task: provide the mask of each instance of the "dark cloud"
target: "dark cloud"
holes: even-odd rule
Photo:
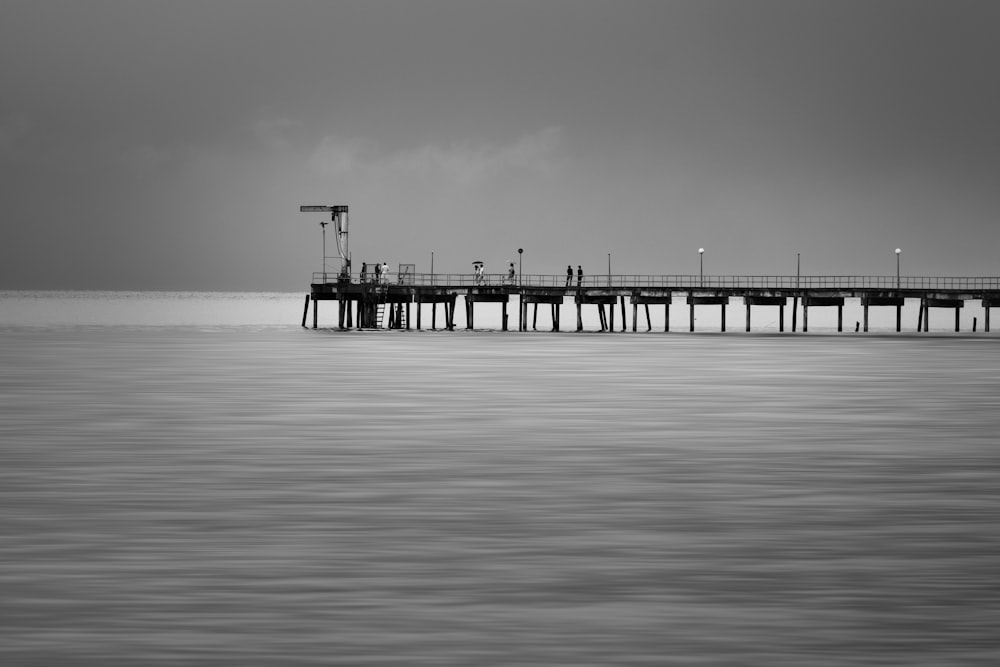
[[[816,273],[887,273],[900,245],[912,273],[995,274],[1000,202],[1000,89],[994,84],[1000,55],[1000,5],[986,1],[839,1],[417,2],[172,2],[8,0],[0,33],[0,177],[5,218],[0,246],[0,287],[300,289],[318,262],[318,224],[296,211],[300,203],[348,203],[352,208],[352,247],[367,258],[423,262],[433,249],[438,264],[464,270],[471,255],[502,264],[518,245],[529,248],[532,271],[557,272],[566,262],[606,263],[608,251],[625,273],[690,273],[702,245],[714,273],[777,273],[787,271],[800,251]]]

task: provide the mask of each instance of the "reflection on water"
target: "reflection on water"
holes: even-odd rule
[[[896,337],[426,333],[305,331],[297,328],[78,328],[0,330],[0,496],[0,659],[6,664],[124,664],[729,665],[993,665],[1000,659],[998,452],[1000,362],[995,339]]]

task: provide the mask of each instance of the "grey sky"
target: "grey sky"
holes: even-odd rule
[[[526,273],[561,273],[569,263],[604,273],[610,251],[615,273],[697,273],[699,245],[706,248],[705,271],[714,274],[791,274],[801,252],[804,274],[894,274],[897,245],[906,275],[1000,275],[1000,4],[992,0],[689,1],[287,1],[4,0],[0,8],[0,192],[4,221],[0,238],[0,288],[304,289],[320,262],[319,215],[298,214],[299,204],[349,204],[353,261],[411,262],[427,272],[433,250],[436,271],[470,271],[473,258],[500,272],[522,246]]]

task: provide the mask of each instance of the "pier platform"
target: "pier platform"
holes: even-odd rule
[[[538,330],[538,306],[548,306],[551,331],[562,330],[561,312],[568,302],[576,308],[576,331],[583,330],[583,309],[596,307],[601,331],[616,331],[616,310],[620,315],[620,331],[628,330],[626,299],[632,306],[632,331],[638,330],[639,306],[643,307],[647,332],[652,329],[649,306],[664,307],[664,331],[670,331],[670,305],[681,298],[689,310],[689,331],[695,331],[695,308],[716,307],[721,310],[721,332],[726,330],[726,307],[741,300],[746,312],[746,331],[750,331],[752,308],[778,308],[778,330],[785,332],[785,307],[792,306],[792,332],[796,331],[798,311],[801,306],[803,332],[808,332],[810,308],[837,308],[837,331],[843,331],[844,300],[857,298],[863,313],[864,331],[868,332],[870,308],[896,308],[896,332],[902,331],[901,311],[907,300],[919,301],[918,331],[928,331],[930,309],[950,309],[955,313],[955,331],[959,330],[961,310],[968,301],[979,301],[984,311],[984,332],[990,331],[990,310],[1000,305],[1000,277],[953,278],[877,276],[587,276],[567,282],[565,275],[527,275],[512,283],[503,276],[484,276],[406,273],[401,280],[361,281],[361,277],[315,274],[303,309],[302,326],[306,327],[311,304],[313,329],[319,326],[320,302],[337,302],[337,328],[363,328],[420,329],[425,326],[425,310],[430,309],[429,328],[438,329],[438,306],[442,309],[441,327],[452,331],[456,326],[455,316],[458,300],[463,301],[465,329],[474,329],[477,308],[500,306],[501,329],[510,330],[508,307],[517,302],[517,331]]]

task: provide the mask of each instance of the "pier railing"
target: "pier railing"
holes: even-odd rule
[[[489,286],[496,287],[531,287],[548,288],[569,287],[602,288],[750,289],[840,289],[1000,291],[1000,277],[861,276],[779,276],[663,275],[623,274],[585,275],[579,280],[575,275],[568,282],[566,274],[524,274],[511,280],[507,274],[486,274],[481,277],[468,273],[410,273],[401,277],[391,272],[382,282],[392,285],[467,287]],[[312,278],[313,284],[338,283],[338,274],[315,272]],[[350,283],[361,283],[360,274],[351,274]],[[374,278],[368,273],[365,280],[370,283]]]

